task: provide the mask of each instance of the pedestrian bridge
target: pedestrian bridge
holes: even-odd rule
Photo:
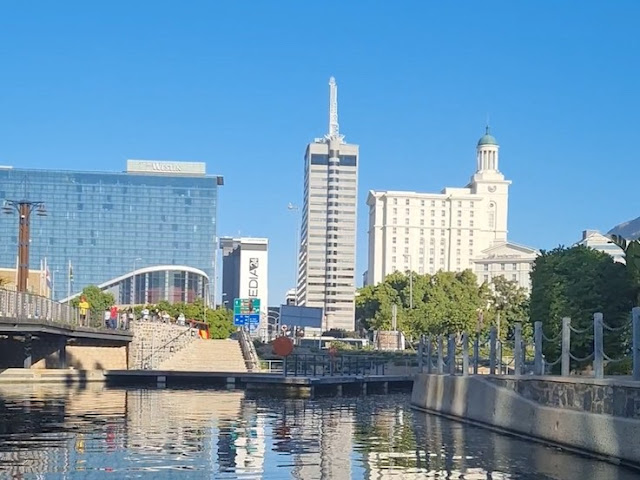
[[[131,342],[133,335],[128,329],[120,328],[115,329],[107,328],[101,315],[82,318],[78,309],[67,304],[63,304],[37,295],[0,289],[0,368],[17,367],[31,368],[32,364],[41,360],[46,364],[46,368],[65,368],[67,364],[67,345],[89,347],[122,347]]]

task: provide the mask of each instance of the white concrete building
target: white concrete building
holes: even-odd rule
[[[439,193],[422,193],[403,191],[370,191],[367,202],[369,206],[369,250],[367,283],[377,284],[394,271],[411,271],[433,274],[439,270],[450,271],[460,271],[474,267],[474,260],[483,256],[485,251],[492,246],[503,244],[507,241],[508,192],[510,183],[499,170],[499,146],[487,127],[485,135],[478,141],[476,155],[476,171],[464,188],[446,187]]]
[[[480,256],[474,260],[474,271],[480,283],[484,282],[491,283],[495,277],[502,276],[508,280],[517,282],[518,286],[524,288],[529,294],[531,289],[531,284],[530,273],[532,269],[533,263],[540,254],[539,250],[509,242],[500,242],[480,252]]]
[[[609,237],[602,234],[596,230],[584,230],[582,234],[582,239],[574,245],[582,245],[608,254],[613,258],[615,262],[626,263],[624,251],[619,247],[613,243]]]
[[[327,327],[354,330],[355,306],[354,302],[355,288],[355,266],[357,179],[359,155],[359,146],[344,143],[344,136],[339,133],[337,106],[337,86],[333,76],[330,80],[330,106],[329,133],[324,137],[308,144],[305,155],[304,201],[302,215],[297,292],[297,305],[324,308]]]
[[[261,316],[261,326],[266,328],[268,301],[268,238],[242,238],[222,237],[219,244],[223,254],[222,288],[223,302],[227,307],[233,309],[234,298],[260,298]]]

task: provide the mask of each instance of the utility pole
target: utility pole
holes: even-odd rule
[[[15,211],[19,214],[18,255],[17,292],[27,292],[27,288],[29,272],[30,227],[30,215],[36,209],[37,215],[43,217],[48,215],[43,201],[30,201],[26,199],[26,182],[25,184],[25,196],[23,200],[5,200],[3,207],[3,212],[7,214],[11,214]]]

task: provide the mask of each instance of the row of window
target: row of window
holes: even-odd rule
[[[426,200],[413,200],[406,198],[404,204],[407,205],[417,205],[417,202],[419,202],[420,206],[426,206],[427,202]],[[457,206],[462,209],[466,202],[462,201],[457,201]],[[447,201],[442,199],[441,204],[442,208],[447,206]],[[436,201],[431,199],[430,204],[431,207],[436,207]],[[393,205],[398,205],[398,198],[393,198],[392,201]],[[468,201],[469,207],[474,208],[474,201]]]
[[[474,226],[474,220],[470,220],[468,226],[471,228],[475,227]],[[392,225],[397,225],[397,219],[395,216],[392,220]],[[410,218],[406,217],[408,218],[405,218],[405,225],[410,225]],[[442,219],[444,220],[441,220],[441,227],[446,227],[446,220]],[[420,219],[420,226],[425,226],[425,221],[424,219]],[[431,218],[430,222],[430,226],[435,226],[435,220]],[[462,227],[462,220],[457,220],[457,225],[458,227]]]
[[[409,216],[412,215],[409,208],[405,208],[405,215]],[[431,218],[436,216],[436,211],[431,209],[430,214]],[[463,211],[458,209],[457,214],[458,217],[462,217]],[[442,217],[446,216],[446,210],[441,210],[440,215]],[[469,213],[469,217],[474,217],[474,210],[470,210]],[[421,208],[420,213],[421,216],[425,216],[425,210]],[[398,214],[398,210],[397,208],[393,208],[393,214],[396,215]]]

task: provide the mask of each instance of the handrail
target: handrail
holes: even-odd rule
[[[243,329],[239,329],[238,337],[245,363],[249,372],[251,372],[259,370],[260,366],[259,360],[255,346],[248,333]]]
[[[197,330],[190,326],[186,326],[186,330],[183,331],[156,349],[157,348],[153,348],[151,353],[145,357],[140,361],[140,366],[143,370],[145,365],[148,362],[151,367],[153,366],[152,363],[153,359],[159,352],[163,351],[171,344],[175,342],[180,338],[193,330]]]

